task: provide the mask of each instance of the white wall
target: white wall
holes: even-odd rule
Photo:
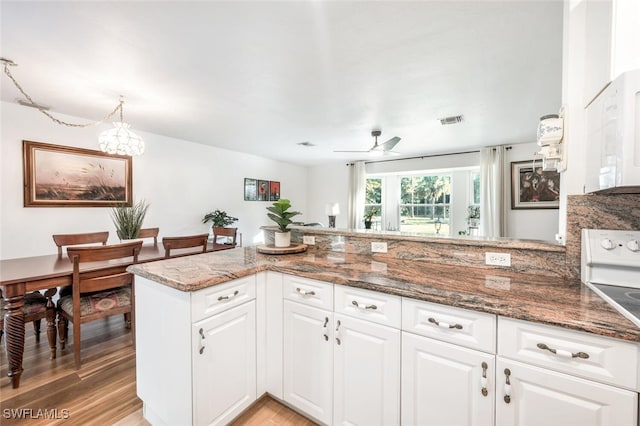
[[[328,218],[325,212],[325,205],[329,203],[339,203],[340,209],[340,213],[336,218],[336,228],[348,228],[348,210],[349,178],[350,168],[344,161],[312,167],[308,168],[307,205],[307,211],[305,215],[305,222],[317,222],[322,223],[325,227],[328,226]]]
[[[531,239],[551,241],[555,241],[555,234],[558,233],[559,219],[559,209],[551,209],[511,210],[510,165],[509,163],[509,173],[506,177],[507,181],[507,189],[509,196],[507,200],[507,233],[509,238],[524,239]],[[506,159],[508,163],[514,162],[531,160],[533,157],[533,153],[539,151],[538,145],[535,142],[531,143],[510,145],[513,149],[506,151]],[[561,174],[561,188],[563,188],[563,184],[566,174]]]
[[[144,223],[145,227],[160,227],[160,236],[184,235],[208,232],[208,226],[200,223],[204,214],[219,208],[240,219],[236,224],[243,236],[243,244],[250,245],[260,226],[272,224],[265,214],[269,202],[243,201],[243,181],[245,177],[281,181],[281,198],[290,198],[296,210],[307,213],[307,169],[303,167],[144,132],[137,132],[145,139],[146,151],[142,156],[133,158],[133,191],[135,199],[146,199],[151,205]],[[70,233],[109,230],[111,243],[118,243],[109,208],[63,208],[23,207],[22,140],[26,140],[93,149],[97,149],[97,134],[111,125],[81,129],[64,127],[54,123],[34,109],[3,102],[1,111],[0,187],[2,191],[0,211],[0,259],[55,253],[56,248],[50,236],[55,233]],[[83,118],[61,117],[72,122],[86,122]],[[308,214],[304,214],[300,219],[308,222]]]

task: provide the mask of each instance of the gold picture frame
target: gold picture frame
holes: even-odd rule
[[[23,140],[24,207],[101,207],[132,206],[132,157],[108,154],[94,150],[49,144]]]

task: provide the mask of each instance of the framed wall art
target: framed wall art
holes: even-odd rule
[[[24,207],[97,207],[132,206],[132,158],[128,156],[113,155],[94,150],[27,141],[23,142]]]
[[[250,178],[244,178],[244,201],[257,201],[257,180]]]
[[[257,189],[258,187],[258,193],[257,200],[260,201],[269,201],[270,193],[269,181],[265,180],[258,180]]]
[[[534,167],[533,161],[511,162],[511,209],[555,209],[559,208],[560,189],[560,174],[556,171],[542,171],[542,162],[537,162]]]
[[[276,181],[270,181],[270,196],[269,200],[272,201],[278,201],[280,198],[280,182]]]

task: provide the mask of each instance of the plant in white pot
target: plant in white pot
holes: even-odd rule
[[[302,213],[295,211],[288,211],[291,206],[290,200],[281,198],[281,199],[277,201],[271,206],[267,207],[268,213],[267,212],[268,217],[276,223],[279,228],[275,233],[275,247],[289,247],[290,245],[291,234],[287,227],[292,222],[291,218]]]
[[[120,240],[134,239],[137,238],[147,212],[149,205],[145,200],[141,200],[130,206],[125,206],[125,205],[114,207],[111,214],[113,222],[116,228],[116,232]]]

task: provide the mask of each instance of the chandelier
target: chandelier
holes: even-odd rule
[[[23,105],[33,107],[37,109],[46,116],[59,125],[82,128],[93,126],[103,123],[119,113],[120,122],[113,122],[114,128],[102,132],[99,136],[98,141],[101,151],[111,154],[126,155],[140,155],[144,152],[145,146],[143,139],[131,130],[129,124],[123,121],[123,113],[124,97],[121,96],[118,105],[109,113],[105,117],[98,121],[78,124],[66,122],[55,117],[47,111],[47,108],[35,102],[24,90],[12,75],[9,69],[10,66],[17,66],[17,64],[10,59],[0,58],[0,62],[4,65],[4,72],[10,79],[23,96],[28,100],[25,102],[19,102]]]

